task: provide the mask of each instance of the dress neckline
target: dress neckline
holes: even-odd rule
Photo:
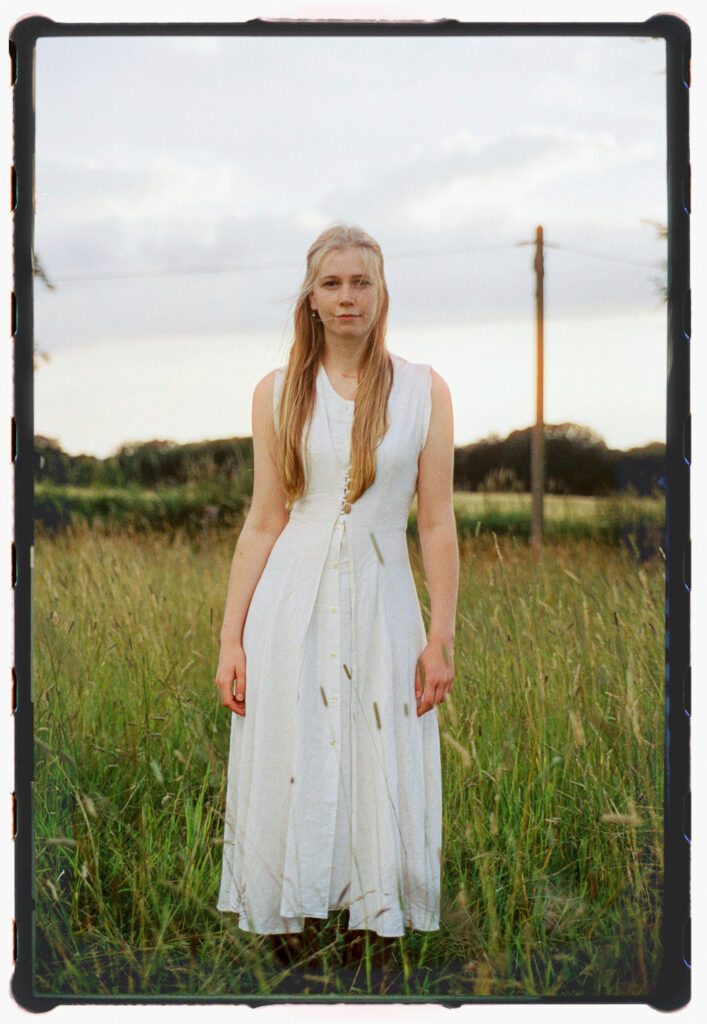
[[[320,374],[323,379],[325,385],[328,389],[340,402],[344,403],[348,406],[353,407],[355,403],[355,399],[347,399],[338,393],[331,382],[325,369],[323,363],[320,363]]]

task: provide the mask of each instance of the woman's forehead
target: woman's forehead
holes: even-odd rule
[[[350,248],[333,250],[324,256],[320,264],[318,276],[323,276],[327,274],[335,274],[341,276],[368,272],[370,259],[366,259],[367,254],[360,247],[348,247]]]

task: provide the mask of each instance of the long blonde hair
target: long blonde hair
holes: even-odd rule
[[[378,243],[361,229],[353,226],[337,224],[322,233],[308,250],[306,273],[294,309],[294,336],[277,411],[277,451],[279,467],[289,506],[306,492],[307,476],[303,453],[314,407],[317,375],[324,351],[324,328],[320,319],[312,315],[309,299],[322,261],[327,254],[335,250],[357,248],[377,286],[378,301],[375,319],[362,353],[355,401],[351,443],[351,462],[347,499],[352,504],[373,484],[376,474],[376,450],[389,426],[387,405],[393,378],[392,362],[385,346],[389,298],[384,276],[383,257]]]

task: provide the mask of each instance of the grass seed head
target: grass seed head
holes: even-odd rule
[[[443,740],[450,745],[459,755],[465,768],[471,768],[472,759],[469,751],[464,746],[451,736],[448,732],[443,732]]]
[[[96,819],[97,817],[97,813],[94,802],[90,796],[83,794],[81,799],[85,810],[89,817]]]
[[[638,827],[642,824],[642,820],[635,810],[626,814],[616,813],[602,813],[601,820],[609,824],[622,825],[627,825],[633,827]]]
[[[572,710],[570,710],[569,717],[571,726],[576,742],[579,747],[584,747],[586,744],[586,739],[582,723],[578,715]]]

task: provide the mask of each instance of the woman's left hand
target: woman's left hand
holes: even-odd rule
[[[416,667],[415,676],[415,692],[418,717],[444,701],[451,689],[454,676],[453,646],[431,638],[422,653]]]

